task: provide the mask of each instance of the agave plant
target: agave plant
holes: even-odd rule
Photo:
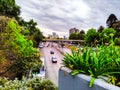
[[[94,49],[88,47],[84,47],[82,50],[80,49],[76,52],[77,51],[72,51],[72,54],[68,54],[68,52],[65,56],[64,54],[63,65],[71,69],[72,70],[71,75],[75,75],[81,73],[82,73],[92,76],[92,78],[91,78],[89,86],[91,87],[93,85],[95,78],[100,78],[102,76],[106,76],[110,78],[108,81],[113,83],[111,84],[115,84],[115,78],[112,77],[118,77],[118,76],[120,73],[120,54],[119,49],[120,49],[119,47],[111,46],[99,46],[101,47],[96,47],[96,50],[92,50]]]

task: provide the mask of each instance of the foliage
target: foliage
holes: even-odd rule
[[[97,40],[99,35],[98,34],[96,31],[97,30],[92,28],[90,29],[89,29],[85,35],[84,39],[88,44],[89,45],[94,45],[96,43],[96,39]]]
[[[84,34],[80,34],[83,32],[77,34],[77,39],[80,40],[84,40]]]
[[[102,27],[101,25],[98,29],[98,32],[102,32],[104,29],[103,25]]]
[[[15,0],[0,0],[0,15],[4,15],[10,17],[15,17],[17,20],[20,13],[20,7],[16,5]]]
[[[80,34],[84,34],[83,35],[86,33],[84,32],[86,31],[82,30],[81,29]]]
[[[41,66],[41,62],[39,58],[40,56],[38,51],[37,53],[37,51],[34,47],[33,49],[33,44],[31,40],[27,40],[24,36],[24,35],[21,34],[21,30],[22,28],[18,25],[16,21],[12,19],[12,20],[9,21],[6,27],[6,29],[1,35],[3,47],[6,53],[5,54],[7,59],[11,60],[13,61],[14,59],[14,62],[11,68],[9,69],[12,71],[17,72],[17,73],[22,75],[23,74],[28,70],[32,69],[36,67],[40,67]]]
[[[119,38],[120,36],[120,21],[117,21],[112,24],[112,29],[113,27],[116,31],[115,35],[114,36]]]
[[[11,19],[9,18],[4,16],[0,16],[0,34],[4,31],[8,21]]]
[[[107,20],[106,23],[109,28],[111,28],[112,24],[118,20],[116,16],[114,14],[110,14],[110,15]]]
[[[43,36],[39,29],[36,27],[37,23],[32,20],[31,20],[28,22],[24,21],[20,16],[19,18],[20,12],[20,8],[17,4],[16,6],[15,0],[0,0],[0,15],[3,15],[11,18],[15,18],[19,23],[22,27],[28,30],[29,30],[30,34],[29,32],[29,38],[27,34],[27,38],[33,41],[33,44],[36,48],[41,40],[42,40]]]
[[[111,39],[113,42],[113,38],[116,31],[112,28],[106,28],[102,31],[103,32],[99,34],[100,36],[100,40],[105,43],[111,43]]]
[[[69,37],[69,39],[77,39],[77,37],[76,33],[71,33]]]
[[[82,32],[75,33],[71,33],[71,36],[70,34],[69,39],[78,40],[83,40],[84,38],[84,31],[80,31]]]
[[[115,38],[114,43],[115,41],[115,45],[120,45],[120,36],[119,38]]]
[[[28,22],[27,22],[22,19],[20,19],[19,22],[19,24],[25,28],[25,29],[29,31],[30,32],[27,32],[27,35],[23,30],[23,34],[26,36],[27,36],[28,36],[29,33],[29,36],[31,37],[27,37],[29,39],[33,41],[33,46],[38,47],[40,41],[42,41],[43,37],[42,33],[39,29],[38,27],[37,29],[37,23],[32,20],[34,19],[32,19]]]
[[[6,26],[8,21],[11,19],[9,18],[4,16],[0,16],[0,38],[1,36],[1,34],[5,29]],[[1,37],[0,39],[0,50],[2,47],[2,39]]]
[[[58,90],[56,86],[49,80],[43,80],[36,78],[28,79],[24,78],[24,79],[20,81],[17,79],[13,80],[9,80],[6,78],[0,78],[0,90]]]
[[[95,79],[93,78],[100,78],[102,76],[106,76],[110,78],[111,79],[109,80],[113,85],[114,83],[110,81],[110,80],[114,81],[117,79],[111,77],[115,77],[119,78],[120,72],[120,51],[119,53],[120,47],[116,47],[111,45],[110,46],[106,47],[108,46],[102,46],[98,47],[95,49],[88,47],[84,47],[84,48],[79,50],[76,52],[77,51],[72,51],[72,54],[66,54],[64,57],[63,61],[63,65],[71,69],[72,71],[71,75],[75,75],[80,73],[84,73],[88,75],[92,76],[90,83],[90,87],[91,87]],[[112,80],[113,78],[114,80]]]
[[[4,55],[4,51],[2,50],[0,50],[0,64],[1,64],[6,60]]]

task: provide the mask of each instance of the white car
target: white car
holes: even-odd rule
[[[39,42],[39,48],[43,48],[44,46],[45,45],[41,42],[40,44]]]
[[[57,58],[54,56],[52,56],[51,59],[52,63],[57,63]]]
[[[42,62],[42,67],[38,69],[32,71],[33,75],[33,77],[41,78],[45,78],[46,69],[45,68],[45,62],[44,64],[45,61],[43,57],[40,58],[40,59]]]
[[[39,48],[45,47],[41,44],[40,43]]]
[[[33,77],[41,78],[45,78],[45,69],[44,68],[40,68],[38,72],[37,71],[33,71]]]

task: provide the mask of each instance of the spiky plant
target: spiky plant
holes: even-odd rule
[[[96,50],[91,49],[93,48],[88,47],[84,47],[82,50],[80,49],[76,52],[77,51],[72,51],[72,54],[68,54],[68,52],[65,56],[64,54],[63,65],[71,69],[72,70],[71,75],[75,75],[81,73],[82,73],[92,76],[92,78],[91,78],[89,86],[91,87],[93,85],[95,78],[100,78],[102,76],[106,76],[110,78],[110,80],[107,80],[113,84],[116,84],[114,83],[116,78],[112,78],[117,76],[120,75],[120,51],[119,53],[120,48],[118,47],[113,46],[109,45],[111,46],[104,46],[96,47]]]

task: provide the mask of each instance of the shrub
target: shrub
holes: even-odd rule
[[[68,52],[65,56],[64,54],[63,65],[65,66],[71,69],[72,69],[71,75],[75,75],[81,73],[82,73],[92,76],[92,78],[91,78],[89,86],[91,87],[96,77],[97,78],[101,78],[101,76],[106,76],[110,78],[106,81],[113,84],[115,84],[119,81],[116,81],[119,79],[120,71],[120,47],[116,47],[111,45],[109,46],[104,46],[96,47],[96,49],[94,49],[89,47],[85,47],[81,50],[80,48],[76,53],[76,51],[72,51],[72,54],[68,54]]]
[[[9,80],[6,78],[0,78],[0,90],[58,90],[56,86],[49,80],[41,80],[37,78],[27,79],[24,78],[24,79],[20,81],[20,80],[17,79],[13,80]]]

